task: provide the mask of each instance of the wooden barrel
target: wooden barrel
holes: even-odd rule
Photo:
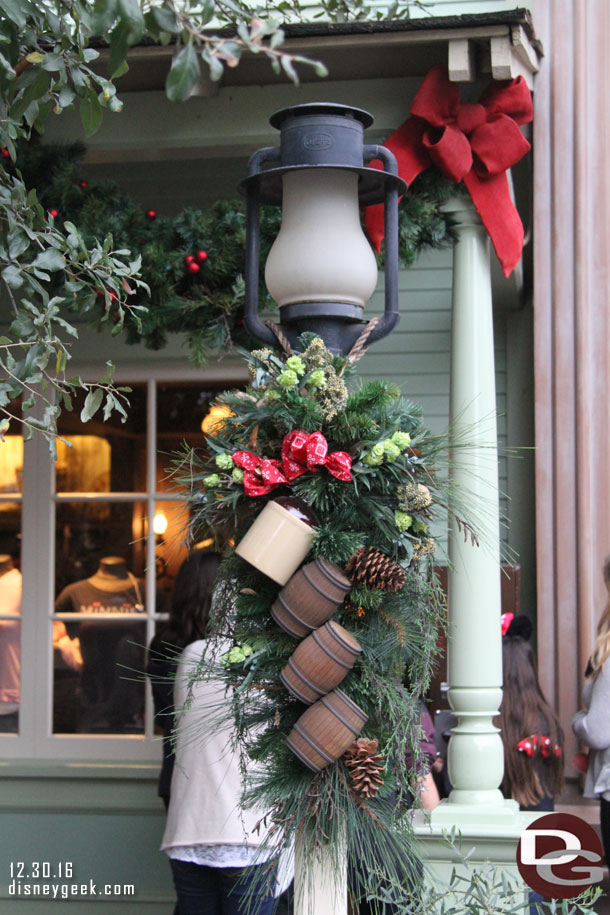
[[[345,629],[337,623],[331,620],[302,641],[295,650],[281,674],[282,681],[286,687],[294,696],[307,704],[313,703],[339,685],[353,666],[361,648],[357,640]]]
[[[307,709],[300,717],[292,729],[287,739],[287,744],[294,754],[313,771],[319,771],[337,760],[358,736],[367,720],[367,715],[339,689],[335,689]]]
[[[352,584],[339,567],[323,559],[317,559],[300,568],[291,578],[279,594],[271,609],[272,617],[282,629],[295,638],[302,638],[325,623],[341,604]]]

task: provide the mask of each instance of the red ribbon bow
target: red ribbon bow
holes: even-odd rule
[[[505,636],[514,618],[514,614],[509,612],[508,612],[501,615],[501,632],[502,636]]]
[[[244,470],[244,488],[246,495],[253,497],[270,493],[277,486],[284,484],[288,482],[282,471],[282,467],[279,461],[270,459],[262,459],[254,453],[246,451],[239,451],[231,455],[236,466]]]
[[[544,758],[548,758],[552,754],[558,757],[562,755],[561,747],[557,744],[552,744],[550,737],[546,735],[532,734],[518,742],[516,747],[518,751],[526,753],[527,757],[532,757],[538,748]]]
[[[267,494],[278,486],[289,483],[308,471],[316,472],[322,465],[336,478],[343,481],[351,481],[351,458],[348,453],[339,451],[328,454],[328,443],[320,432],[309,434],[301,430],[295,430],[285,435],[282,446],[282,461],[261,458],[252,452],[246,451],[237,451],[232,456],[234,464],[244,470],[244,490],[247,495],[253,497]]]
[[[520,132],[518,125],[530,122],[533,117],[531,94],[522,77],[506,82],[494,82],[485,90],[478,103],[460,103],[458,86],[450,81],[445,67],[438,65],[430,69],[416,95],[410,110],[411,116],[383,143],[397,158],[399,175],[409,184],[423,171],[433,165],[454,182],[463,181],[490,236],[505,275],[509,275],[520,259],[524,236],[521,220],[511,200],[506,170],[518,162],[530,149],[530,145]],[[383,204],[367,207],[365,221],[369,236],[378,252],[384,236]],[[381,160],[374,160],[369,166],[383,168]]]
[[[318,432],[309,434],[301,430],[294,430],[284,437],[282,448],[282,466],[289,483],[307,471],[316,472],[322,465],[336,478],[343,481],[351,481],[351,458],[348,453],[339,451],[328,454],[328,443],[322,434]]]

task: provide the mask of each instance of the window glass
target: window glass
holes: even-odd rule
[[[118,556],[124,560],[130,573],[139,578],[144,576],[146,560],[146,501],[115,502],[92,500],[58,501],[56,508],[56,549],[55,553],[56,573],[55,597],[68,585],[94,575],[103,557]]]
[[[127,421],[123,423],[119,414],[115,412],[107,421],[103,421],[101,411],[85,424],[80,421],[80,415],[84,400],[84,395],[75,396],[73,412],[64,411],[59,419],[58,428],[62,440],[58,441],[58,459],[56,465],[56,492],[61,493],[74,492],[93,493],[116,492],[141,492],[146,490],[146,388],[141,386],[131,386]]]
[[[0,446],[0,734],[17,734],[19,725],[20,673],[21,600],[22,584],[20,568],[21,526],[21,502],[14,499],[6,498],[9,494],[20,494],[22,486],[23,454],[23,440],[21,435],[6,435]]]
[[[159,384],[157,392],[157,492],[164,492],[171,488],[169,477],[170,465],[177,452],[181,450],[185,441],[190,445],[201,447],[204,443],[202,425],[210,411],[210,403],[222,389],[203,388],[199,385]]]
[[[142,674],[145,662],[146,625],[143,618],[146,611],[146,592],[144,580],[133,573],[126,558],[118,555],[100,557],[94,573],[67,584],[59,593],[55,602],[56,617],[53,623],[54,696],[53,701],[54,733],[141,733],[144,728],[144,686]]]

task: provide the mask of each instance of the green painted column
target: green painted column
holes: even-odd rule
[[[502,680],[499,509],[494,348],[489,239],[470,200],[456,198],[445,207],[455,220],[452,320],[450,417],[452,426],[452,449],[449,473],[457,492],[450,518],[449,549],[452,568],[449,573],[449,624],[448,657],[449,701],[459,721],[449,742],[448,763],[453,792],[431,812],[416,811],[413,826],[420,842],[426,879],[437,894],[449,893],[453,868],[466,877],[469,869],[488,862],[510,875],[516,887],[521,883],[516,863],[516,849],[521,833],[538,814],[520,813],[516,801],[504,799],[499,789],[503,775],[503,747],[498,730],[492,723],[502,699]],[[461,837],[462,852],[472,855],[468,865],[443,841],[454,826]],[[474,539],[464,520],[471,522],[477,534]],[[473,514],[465,520],[460,511]]]
[[[491,723],[501,703],[502,668],[500,619],[501,608],[498,467],[493,324],[489,240],[487,234],[469,198],[455,198],[444,207],[455,219],[452,319],[450,416],[452,441],[450,475],[456,493],[450,514],[449,551],[452,568],[449,573],[449,624],[448,657],[449,702],[459,720],[449,744],[448,763],[453,790],[447,802],[432,812],[431,823],[453,823],[460,807],[463,822],[493,817],[495,821],[514,818],[516,805],[506,804],[499,788],[503,775],[503,749],[498,729]]]

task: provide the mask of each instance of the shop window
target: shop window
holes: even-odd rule
[[[171,465],[184,443],[202,445],[202,427],[217,391],[195,384],[150,382],[134,386],[126,424],[117,419],[105,424],[96,418],[83,425],[79,419],[81,403],[60,418],[58,459],[54,468],[55,494],[50,494],[54,522],[53,587],[48,626],[47,656],[52,687],[50,732],[59,742],[57,748],[71,746],[69,738],[104,737],[112,740],[99,744],[102,754],[111,743],[116,756],[116,738],[142,738],[145,746],[156,731],[145,678],[146,646],[167,615],[176,574],[188,551],[183,538],[188,518],[171,476]]]

